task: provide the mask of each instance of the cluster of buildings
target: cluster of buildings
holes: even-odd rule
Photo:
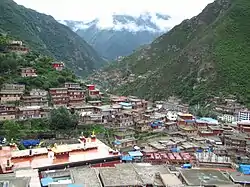
[[[24,85],[18,84],[3,84],[0,93],[0,121],[9,120],[15,120],[13,119],[21,120],[47,117],[51,109],[61,107],[61,106],[66,107],[70,110],[76,107],[85,105],[85,101],[87,96],[95,98],[101,97],[101,92],[93,86],[89,85],[86,86],[86,89],[82,88],[79,83],[65,83],[64,87],[56,88],[50,88],[49,91],[38,89],[33,89],[27,92]],[[25,74],[26,77],[30,75]]]
[[[167,163],[153,163],[146,160],[142,162],[123,163],[121,154],[111,149],[94,137],[89,138],[80,138],[78,144],[59,145],[55,145],[51,148],[40,148],[24,150],[15,150],[15,147],[1,147],[0,152],[0,156],[1,170],[0,179],[2,186],[21,187],[129,187],[143,187],[147,186],[162,187],[192,187],[196,186],[205,187],[232,187],[249,186],[250,182],[250,176],[242,174],[234,169],[221,166],[216,168],[194,167],[190,167],[189,164],[183,164],[181,167],[176,165]],[[186,154],[182,153],[182,158],[189,158]],[[135,154],[130,153],[135,157],[139,154]],[[160,156],[164,157],[164,153]]]
[[[247,170],[247,168],[237,170],[231,163],[232,161],[225,156],[221,150],[205,151],[193,151],[186,144],[194,141],[192,140],[188,142],[185,138],[173,137],[159,141],[150,142],[147,146],[139,150],[134,146],[134,150],[127,153],[120,153],[117,149],[113,149],[103,143],[93,134],[89,137],[85,137],[81,136],[77,139],[71,142],[61,139],[59,145],[57,140],[50,140],[50,144],[45,146],[38,146],[21,150],[14,144],[7,146],[0,146],[0,183],[2,186],[19,187],[119,187],[142,187],[146,186],[165,187],[192,187],[196,186],[209,187],[227,187],[248,186],[250,183],[250,176],[243,174],[241,170]],[[199,150],[208,148],[199,146]],[[34,141],[29,140],[31,145]]]

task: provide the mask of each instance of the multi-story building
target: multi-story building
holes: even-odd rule
[[[97,98],[101,96],[100,93],[101,92],[97,89],[96,89],[95,85],[86,85],[88,93],[88,96],[92,98]]]
[[[236,119],[234,115],[226,114],[222,114],[224,115],[218,116],[218,119],[223,122],[230,123],[237,121],[236,120]]]
[[[134,125],[134,121],[133,116],[132,114],[127,112],[122,112],[124,113],[118,113],[116,114],[114,120],[115,118],[115,122],[114,123],[118,126],[122,127],[126,127],[133,126]]]
[[[23,92],[25,89],[25,85],[19,84],[3,84],[2,89],[2,91],[8,90],[9,91],[19,91]]]
[[[151,121],[143,120],[139,120],[141,121],[136,121],[135,124],[135,130],[139,132],[146,132],[150,130],[151,129],[150,122]]]
[[[86,115],[81,115],[81,122],[84,124],[99,124],[103,123],[103,116],[100,114],[84,114]]]
[[[49,93],[45,90],[37,89],[32,89],[30,92],[30,96],[47,96],[48,94]]]
[[[48,106],[48,100],[47,96],[38,96],[34,95],[32,96],[22,96],[21,100],[23,105],[26,106]]]
[[[120,96],[122,97],[112,97],[110,100],[112,105],[114,105],[118,104],[122,102],[127,102],[128,101],[127,97]]]
[[[133,97],[132,97],[128,99],[129,101],[132,105],[133,109],[147,109],[147,101],[145,101],[145,100]]]
[[[74,89],[82,89],[79,83],[67,82],[64,84],[65,88]]]
[[[71,106],[79,105],[83,105],[85,100],[85,93],[83,89],[82,88],[79,83],[67,82],[65,84],[65,88],[69,89],[68,90],[69,101],[68,105]]]
[[[85,97],[84,96],[84,91],[79,89],[74,89],[76,90],[70,89],[68,89],[68,94],[69,102],[68,104],[69,106],[82,105],[84,104]]]
[[[68,90],[67,88],[50,88],[49,93],[50,93],[51,101],[54,107],[58,107],[62,106],[67,107],[69,101]]]
[[[39,106],[27,106],[25,107],[19,107],[17,110],[17,119],[22,120],[31,119],[35,119],[43,117],[41,115],[41,107]]]
[[[25,89],[25,85],[13,84],[4,84],[2,87],[1,91],[0,92],[0,101],[1,103],[12,102],[19,101],[21,97],[22,96]]]
[[[7,50],[10,52],[12,52],[20,54],[27,54],[29,52],[29,48],[28,48],[24,46],[22,41],[10,41],[8,45]]]
[[[11,120],[15,119],[16,117],[16,107],[13,105],[0,105],[0,121]]]
[[[21,68],[21,76],[24,77],[37,77],[36,70],[35,69],[31,67],[26,67],[28,68]]]
[[[237,124],[237,128],[239,132],[241,132],[250,133],[250,121],[238,121]]]
[[[113,142],[114,146],[118,148],[119,149],[130,147],[132,147],[137,144],[137,141],[134,136],[135,133],[133,132],[116,132],[115,134],[114,132],[115,138],[116,140]]]
[[[102,105],[102,101],[100,100],[95,100],[91,101],[88,101],[87,103],[93,106],[101,106]]]
[[[247,120],[250,121],[250,111],[239,111],[236,115],[237,122],[238,121],[243,121]]]
[[[234,151],[246,150],[247,142],[248,141],[244,136],[233,134],[235,135],[224,136],[223,138],[224,146],[231,148],[233,148],[236,150]]]
[[[60,71],[62,71],[63,70],[65,66],[63,62],[52,62],[52,66],[55,70]]]
[[[1,91],[0,94],[0,103],[4,103],[11,102],[20,101],[20,99],[23,94],[23,92],[17,91],[13,91],[3,90],[5,91]]]

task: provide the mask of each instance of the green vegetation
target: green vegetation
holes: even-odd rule
[[[9,141],[13,139],[15,141],[19,139],[26,138],[33,138],[40,133],[49,133],[51,132],[50,125],[47,119],[29,119],[31,120],[21,121],[7,121],[3,122],[2,127],[1,125],[0,135],[6,137],[7,140]]]
[[[107,129],[102,125],[97,124],[87,125],[82,124],[78,126],[79,116],[77,113],[73,113],[69,112],[66,108],[60,107],[62,108],[55,109],[51,111],[48,119],[44,118],[45,119],[33,119],[18,121],[5,121],[0,123],[0,136],[6,137],[7,140],[17,142],[21,139],[34,138],[42,134],[54,134],[58,136],[75,138],[81,135],[87,136],[91,135],[93,131],[101,140],[110,141],[106,143],[111,143],[113,139],[113,133],[111,129]]]
[[[50,56],[56,59],[65,61],[66,65],[71,68],[80,75],[83,75],[90,72],[94,69],[102,65],[103,61],[92,48],[92,47],[85,42],[82,38],[75,33],[69,28],[57,22],[53,17],[43,14],[39,13],[35,11],[16,4],[13,0],[1,0],[0,3],[0,31],[8,34],[14,37],[18,40],[22,40],[33,51],[39,52],[39,53]]]
[[[46,89],[47,90],[52,87],[56,87],[61,86],[66,82],[76,82],[76,77],[73,72],[67,69],[61,71],[57,71],[53,69],[51,63],[53,59],[35,53],[31,53],[26,55],[19,56],[13,53],[7,53],[5,54],[0,54],[0,75],[1,73],[0,82],[0,88],[3,83],[16,83],[25,84],[27,90],[34,88]],[[36,69],[38,76],[36,77],[20,77],[21,72],[20,67],[32,67]]]
[[[213,106],[211,106],[211,105],[207,103],[203,105],[201,105],[198,103],[199,104],[190,107],[189,110],[190,113],[197,117],[201,117],[205,116],[207,117],[211,117],[215,119],[217,119],[218,114],[217,113],[213,111]]]
[[[108,82],[110,90],[116,91],[121,94],[130,95],[137,95],[148,99],[159,100],[165,99],[172,95],[179,96],[193,105],[199,103],[203,103],[206,99],[217,96],[221,93],[225,96],[232,94],[236,96],[238,100],[250,106],[250,65],[249,61],[250,55],[250,21],[245,21],[250,18],[250,0],[224,0],[226,1],[216,0],[215,2],[207,6],[201,14],[189,20],[184,21],[169,32],[163,35],[156,40],[149,46],[136,52],[122,61],[105,69],[105,73],[102,74],[109,77],[104,84]],[[131,73],[135,74],[135,81],[116,86],[125,81],[126,81],[128,72],[124,69],[129,69]],[[105,78],[99,75],[99,80],[104,80]],[[118,73],[120,77],[116,79]]]
[[[54,130],[68,130],[75,129],[77,127],[79,119],[79,117],[77,113],[73,114],[71,114],[65,107],[61,107],[57,109],[53,109],[50,114],[50,122],[51,126],[50,128]]]

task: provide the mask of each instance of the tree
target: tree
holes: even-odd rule
[[[217,116],[214,112],[211,105],[210,104],[200,105],[199,103],[195,105],[190,107],[189,109],[190,113],[191,113],[196,116],[199,117],[210,117],[217,118]]]
[[[68,130],[76,128],[77,124],[78,124],[79,118],[78,114],[71,114],[66,108],[62,107],[61,107],[57,109],[53,109],[50,114],[50,123],[51,129],[58,130]]]
[[[16,139],[20,138],[21,128],[19,124],[14,121],[5,121],[3,125],[3,131],[5,136],[7,140]]]

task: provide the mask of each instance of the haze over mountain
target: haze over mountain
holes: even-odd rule
[[[59,20],[59,22],[68,26],[80,36],[86,40],[98,53],[109,60],[113,60],[120,56],[126,56],[132,53],[136,49],[142,45],[151,43],[154,39],[169,30],[172,24],[170,16],[158,13],[153,14],[148,12],[144,12],[138,16],[115,14],[114,13],[111,17],[104,20],[97,18],[91,21],[87,22],[81,21],[63,20]]]
[[[56,20],[61,20],[60,22],[70,27],[86,40],[90,44],[103,56],[110,60],[114,59],[118,56],[130,55],[132,51],[144,44],[147,44],[153,41],[154,39],[185,19],[190,18],[198,13],[209,3],[214,0],[189,0],[185,1],[181,0],[165,0],[163,5],[161,0],[148,1],[138,0],[117,1],[113,0],[100,1],[100,0],[83,1],[79,0],[35,0],[14,0],[17,2],[25,6],[50,15],[54,16]]]

